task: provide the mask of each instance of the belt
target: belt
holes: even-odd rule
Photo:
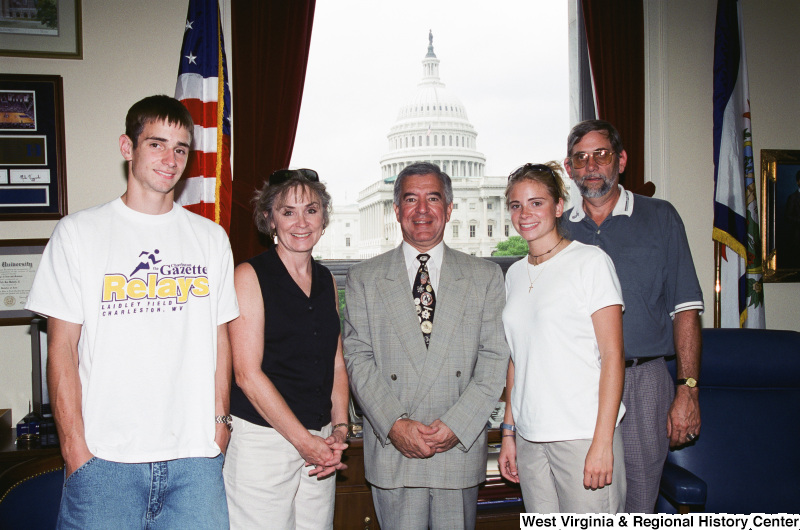
[[[628,368],[638,366],[656,359],[660,359],[663,357],[646,357],[640,358],[629,359],[625,361],[625,367]]]

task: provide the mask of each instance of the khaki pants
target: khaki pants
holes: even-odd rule
[[[274,429],[253,424],[234,416],[232,437],[227,450],[223,473],[232,529],[254,528],[319,530],[332,528],[335,497],[335,473],[321,480],[307,474],[314,467],[305,467],[304,461],[294,447]],[[309,431],[324,438],[330,435],[332,428],[330,424],[319,431]]]
[[[585,459],[592,439],[551,442],[529,442],[518,435],[516,439],[517,451],[517,463],[525,510],[530,513],[618,513],[624,510],[626,495],[626,481],[621,433],[618,427],[614,432],[613,448],[614,462],[612,476],[612,484],[593,490],[585,488],[583,484]]]

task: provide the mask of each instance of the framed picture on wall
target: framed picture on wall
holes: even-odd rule
[[[58,219],[67,214],[63,97],[62,77],[52,75],[30,75],[0,74],[0,220],[25,220]]]
[[[763,149],[761,154],[762,198],[761,218],[762,228],[762,256],[764,267],[764,282],[800,282],[800,150],[771,150]]]
[[[82,29],[81,0],[3,0],[0,4],[0,55],[22,57],[46,58],[82,59]]]
[[[18,240],[0,240],[0,325],[24,325],[29,323],[34,316],[32,312],[25,310],[24,307],[48,239],[20,239]]]

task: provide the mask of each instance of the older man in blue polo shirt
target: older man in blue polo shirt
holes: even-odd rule
[[[662,469],[669,447],[691,442],[697,437],[701,424],[697,388],[701,354],[701,328],[699,316],[703,309],[702,295],[682,222],[675,208],[665,201],[633,194],[619,185],[619,175],[625,168],[627,157],[619,133],[610,123],[600,120],[589,120],[575,125],[568,138],[568,156],[564,162],[567,172],[580,190],[582,200],[564,215],[571,239],[601,247],[612,259],[619,276],[626,307],[623,318],[623,326],[626,367],[623,401],[627,414],[620,424],[624,445],[627,480],[626,513],[654,513]],[[677,390],[667,371],[664,356],[676,355],[678,379]]]

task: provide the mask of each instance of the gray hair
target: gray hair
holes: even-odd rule
[[[591,132],[600,132],[608,138],[615,153],[620,154],[624,149],[621,137],[615,127],[609,122],[602,120],[586,120],[575,125],[570,132],[567,141],[567,157],[573,155],[572,150],[577,143],[587,134]]]
[[[443,186],[444,190],[445,206],[452,204],[453,198],[452,182],[449,176],[440,169],[438,165],[427,162],[418,162],[405,167],[398,175],[394,184],[394,195],[393,199],[396,206],[400,206],[403,182],[407,177],[416,176],[432,175],[439,179]]]

